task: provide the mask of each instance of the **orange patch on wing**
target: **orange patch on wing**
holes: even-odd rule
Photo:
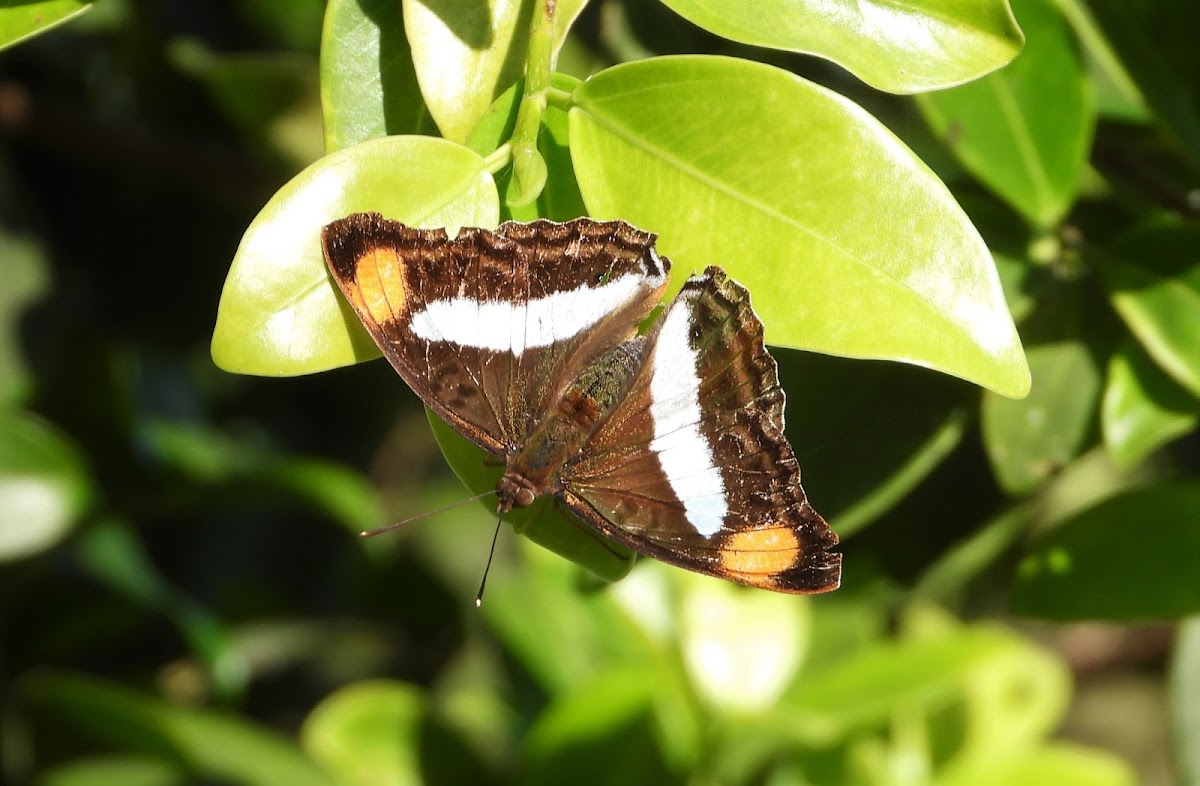
[[[362,255],[356,262],[354,278],[355,290],[350,297],[359,312],[367,315],[380,325],[391,321],[403,311],[406,300],[406,283],[399,257],[393,250],[386,248],[376,248]]]
[[[732,573],[753,574],[774,574],[782,572],[795,564],[800,553],[800,545],[793,531],[784,527],[773,527],[765,529],[747,530],[735,533],[722,545],[719,553],[721,568]]]

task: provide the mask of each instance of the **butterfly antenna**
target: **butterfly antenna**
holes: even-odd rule
[[[379,528],[360,532],[360,537],[366,538],[373,537],[416,521],[450,511],[493,494],[496,494],[496,490],[492,489],[456,502],[438,509],[415,515]]]
[[[475,605],[477,608],[481,606],[487,579],[493,559],[499,535],[502,519],[498,519],[490,549],[489,555],[485,569],[475,600]]]

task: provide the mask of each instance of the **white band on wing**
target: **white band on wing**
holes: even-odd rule
[[[658,337],[654,353],[651,383],[651,413],[654,424],[654,437],[650,444],[672,490],[683,505],[688,522],[703,536],[711,537],[722,528],[728,509],[723,481],[719,470],[714,465],[712,452],[707,440],[700,430],[701,414],[699,398],[700,381],[696,371],[697,354],[688,341],[690,311],[682,303],[668,311]]]
[[[500,300],[482,302],[472,299],[459,297],[431,302],[411,315],[411,330],[419,337],[436,342],[452,342],[463,346],[498,351],[508,351],[519,357],[527,348],[540,348],[575,336],[597,324],[635,296],[643,286],[653,289],[663,281],[639,275],[624,275],[597,287],[582,286],[578,289],[558,292],[522,303],[513,303]]]

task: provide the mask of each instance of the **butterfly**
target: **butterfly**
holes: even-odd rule
[[[667,286],[670,261],[655,252],[656,236],[622,221],[508,222],[493,230],[465,227],[452,239],[441,229],[417,229],[372,213],[356,213],[323,227],[323,250],[331,275],[386,358],[429,408],[457,431],[504,463],[505,471],[496,488],[500,515],[548,494],[583,523],[608,538],[663,562],[750,586],[790,593],[819,593],[839,586],[841,561],[835,534],[809,503],[801,486],[797,459],[784,434],[784,394],[747,291],[714,265],[690,279],[644,335],[638,329],[659,303]]]

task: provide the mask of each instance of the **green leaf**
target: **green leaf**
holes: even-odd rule
[[[186,773],[166,761],[142,757],[113,757],[77,759],[44,772],[38,780],[39,786],[186,786],[188,781]]]
[[[1148,486],[1117,494],[1075,515],[1034,543],[1019,567],[1012,598],[1013,611],[1024,615],[1058,620],[1085,619],[1174,618],[1200,610],[1200,516],[1200,482],[1180,481]]]
[[[1124,235],[1114,245],[1115,259],[1108,260],[1102,269],[1113,305],[1150,356],[1172,377],[1195,396],[1200,397],[1200,293],[1200,258],[1196,255],[1200,244],[1200,226],[1187,224],[1141,227]]]
[[[483,114],[495,99],[525,74],[525,54],[529,48],[529,12],[536,4],[519,0],[493,0],[484,4],[473,0],[403,0],[404,22],[422,95],[443,137],[455,141],[464,141]],[[558,52],[570,26],[587,0],[560,0],[556,4],[552,36],[552,52]]]
[[[771,343],[847,356],[896,360],[934,367],[1010,395],[1022,396],[1028,391],[1028,369],[988,249],[943,184],[881,124],[843,98],[784,71],[756,63],[717,57],[684,56],[658,58],[617,66],[595,75],[576,90],[570,120],[572,160],[589,213],[600,218],[623,218],[660,236],[659,249],[674,259],[676,286],[688,272],[718,263],[750,289]]]
[[[1200,51],[1194,45],[1194,33],[1200,23],[1200,13],[1192,0],[1088,0],[1088,7],[1125,68],[1133,78],[1157,120],[1177,141],[1195,166],[1200,167],[1200,80],[1195,79],[1200,70]]]
[[[1043,301],[1039,310],[1026,321],[1023,330],[1034,383],[1029,397],[1023,400],[1013,400],[988,392],[984,396],[982,408],[982,427],[985,447],[1000,485],[1012,495],[1030,492],[1075,457],[1083,447],[1092,424],[1101,386],[1100,371],[1089,347],[1079,339],[1084,321],[1076,293],[1069,292],[1056,299]]]
[[[50,548],[65,537],[88,507],[92,493],[89,475],[81,457],[68,439],[45,422],[31,415],[19,411],[0,413],[0,562],[23,558]]]
[[[397,681],[376,680],[355,683],[328,696],[310,713],[301,731],[302,746],[311,758],[320,764],[340,786],[416,786],[423,783],[419,764],[420,729],[426,706],[425,694],[415,686]]]
[[[1168,377],[1136,342],[1127,339],[1110,360],[1101,413],[1101,421],[1106,448],[1116,464],[1124,468],[1133,468],[1160,446],[1195,429],[1200,421],[1200,401]]]
[[[212,101],[253,146],[263,154],[282,160],[294,171],[318,159],[323,153],[318,95],[317,70],[311,58],[286,53],[230,54],[212,52],[195,40],[177,40],[168,47],[168,57],[174,66],[200,83]]]
[[[1027,45],[1014,62],[1004,69],[967,85],[918,97],[918,105],[929,123],[967,170],[1039,227],[1049,227],[1061,220],[1073,204],[1089,154],[1096,114],[1084,66],[1075,49],[1072,35],[1054,0],[1012,0],[1014,9],[1027,36]]]
[[[540,217],[562,222],[587,214],[573,170],[568,143],[568,115],[564,108],[549,103],[542,115],[542,128],[538,140],[538,149],[548,168],[547,181],[534,203],[519,208],[508,203],[501,205],[502,220],[532,221]],[[482,117],[465,143],[483,157],[500,147],[513,133],[520,103],[523,81],[501,95]],[[580,84],[579,80],[564,74],[551,73],[551,87],[570,93]],[[500,193],[507,193],[509,182],[513,175],[512,167],[497,174],[497,186]]]
[[[1200,703],[1195,700],[1200,694],[1200,617],[1193,616],[1181,622],[1177,629],[1174,649],[1170,664],[1169,687],[1174,758],[1177,763],[1181,783],[1192,784],[1200,783]]]
[[[27,308],[47,291],[50,282],[42,245],[30,236],[12,232],[0,225],[0,277],[5,283],[0,289],[0,405],[12,404],[24,399],[28,393],[29,380],[21,349],[19,332],[20,320]]]
[[[498,218],[498,199],[493,181],[480,157],[464,147],[436,138],[409,136],[368,141],[326,156],[296,176],[275,194],[247,229],[225,282],[212,341],[212,356],[217,366],[234,373],[281,376],[311,373],[376,357],[379,352],[327,273],[319,238],[322,227],[333,220],[357,211],[374,211],[419,227],[448,227],[452,233],[462,226],[495,226]]]
[[[894,93],[911,93],[948,87],[977,78],[1008,63],[1021,49],[1022,35],[1005,0],[964,3],[953,0],[928,0],[918,3],[898,3],[881,0],[799,3],[788,0],[759,0],[751,4],[734,0],[662,0],[665,4],[698,26],[723,37],[750,44],[817,55],[838,63],[875,88]]]
[[[400,3],[395,0],[328,0],[321,40],[320,78],[326,149],[330,152],[381,136],[408,134],[437,135],[437,130],[422,99],[404,29]]]
[[[0,51],[26,39],[47,31],[90,9],[95,0],[34,0],[30,2],[9,2],[0,7]]]
[[[975,766],[961,770],[953,777],[943,777],[938,780],[939,786],[1010,786],[1015,783],[1024,786],[1060,786],[1065,783],[1074,786],[1134,786],[1138,781],[1136,774],[1127,762],[1112,753],[1069,743],[1055,742],[1020,755],[987,762],[987,766]]]
[[[176,706],[94,677],[43,672],[23,683],[26,699],[56,716],[62,722],[90,733],[93,737],[119,749],[175,761],[202,777],[254,786],[331,786],[332,782],[283,737],[231,715]]]
[[[542,497],[528,508],[512,510],[502,518],[511,523],[516,531],[544,547],[586,568],[604,581],[616,581],[625,576],[634,565],[634,554],[627,548],[608,540],[556,505],[551,497]],[[441,449],[454,472],[474,495],[495,490],[504,469],[494,458],[465,438],[427,410],[431,427]],[[481,502],[495,514],[495,497],[486,497]]]
[[[685,666],[698,694],[711,706],[727,712],[755,712],[773,706],[799,669],[807,648],[811,625],[811,605],[806,599],[768,592],[749,592],[727,582],[697,576],[686,581],[679,621],[679,644]]]

